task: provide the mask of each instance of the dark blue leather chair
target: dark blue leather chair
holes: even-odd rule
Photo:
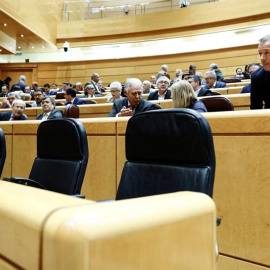
[[[192,191],[204,193],[212,197],[215,172],[215,155],[212,135],[210,127],[206,119],[199,113],[190,109],[163,109],[165,110],[148,111],[131,117],[128,123],[126,131],[126,156],[127,160],[124,166],[116,197],[117,200],[181,191]]]
[[[38,127],[37,136],[37,156],[35,159],[28,179],[26,179],[17,177],[4,180],[12,182],[45,189],[69,195],[76,195],[80,193],[88,161],[88,145],[86,133],[84,126],[80,121],[68,118],[63,119],[55,119],[43,121]]]

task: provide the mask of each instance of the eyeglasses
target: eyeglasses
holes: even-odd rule
[[[158,84],[163,84],[168,85],[170,84],[166,81],[159,81]]]

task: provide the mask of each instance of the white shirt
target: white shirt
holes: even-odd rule
[[[44,113],[42,119],[41,118],[42,121],[47,120],[51,112],[47,112],[49,113]]]
[[[165,96],[167,92],[167,90],[162,96],[158,91],[158,100],[165,100]]]

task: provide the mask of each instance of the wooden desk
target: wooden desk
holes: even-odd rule
[[[112,270],[131,269],[166,269],[215,270],[216,213],[213,201],[204,194],[188,192],[181,192],[115,202],[97,203],[39,189],[6,182],[0,180],[0,196],[1,200],[0,209],[0,269],[57,270],[73,270],[108,269]]]

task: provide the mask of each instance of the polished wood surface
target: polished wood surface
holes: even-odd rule
[[[11,183],[0,181],[0,195],[1,199],[0,210],[0,237],[1,241],[0,248],[0,257],[9,260],[12,264],[20,266],[24,269],[35,270],[39,270],[40,259],[41,237],[43,229],[44,223],[49,216],[55,211],[65,207],[84,205],[88,205],[92,202],[90,201],[78,199],[63,195],[38,189]]]
[[[73,208],[68,208],[58,211],[50,217],[44,228],[43,264],[42,270],[97,269],[123,270],[170,269],[205,270],[216,269],[215,256],[215,208],[210,198],[204,194],[183,192],[114,202],[101,203],[96,205]]]
[[[115,202],[98,203],[73,197],[26,186],[0,181],[0,195],[1,199],[0,210],[0,237],[1,241],[0,250],[0,268],[4,270],[26,269],[35,270],[103,269],[178,269],[182,267],[189,270],[194,270],[199,268],[203,270],[216,269],[215,256],[216,228],[216,210],[212,199],[203,194],[188,192],[181,192]]]

